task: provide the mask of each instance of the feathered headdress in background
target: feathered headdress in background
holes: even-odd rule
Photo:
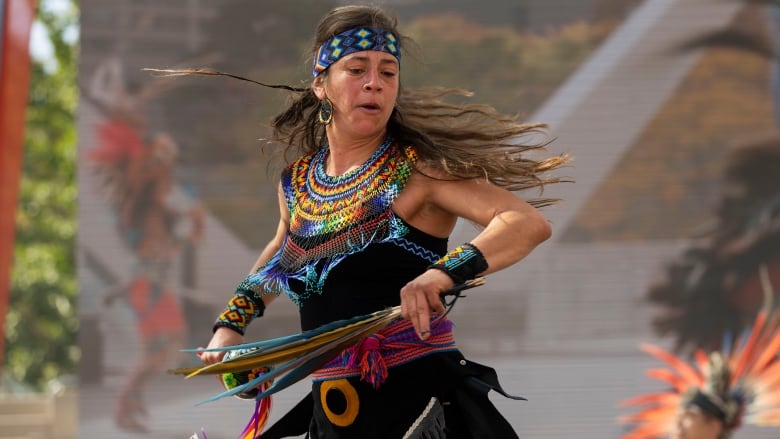
[[[620,406],[627,407],[642,407],[636,413],[620,418],[620,422],[632,425],[632,429],[623,435],[620,439],[648,439],[665,438],[669,436],[680,408],[695,405],[720,419],[727,433],[721,437],[725,437],[744,424],[763,426],[780,426],[780,359],[777,354],[780,349],[780,314],[760,311],[751,330],[743,337],[732,343],[725,343],[722,351],[708,355],[701,349],[695,351],[693,365],[665,350],[650,344],[642,345],[642,350],[665,363],[667,367],[650,369],[646,374],[665,383],[670,387],[666,391],[641,395],[625,401]]]
[[[767,298],[759,284],[762,268],[776,285],[780,284],[780,177],[780,135],[772,135],[740,145],[731,151],[725,165],[722,194],[712,227],[706,235],[694,240],[684,252],[669,263],[662,279],[650,287],[647,297],[652,304],[659,305],[659,312],[653,319],[653,326],[659,336],[674,338],[675,353],[689,352],[696,348],[718,350],[724,333],[740,333],[750,328],[757,312]],[[780,301],[780,291],[774,291],[773,301]]]

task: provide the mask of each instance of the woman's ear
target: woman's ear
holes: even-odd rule
[[[321,74],[315,78],[312,83],[312,90],[316,97],[321,100],[327,97],[324,86],[325,84],[323,74]]]

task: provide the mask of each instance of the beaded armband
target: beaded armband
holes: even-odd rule
[[[476,277],[488,268],[488,264],[486,260],[479,249],[470,243],[466,243],[452,250],[433,264],[428,267],[443,271],[449,275],[456,284],[461,284]]]
[[[260,299],[255,300],[256,296],[254,292],[238,289],[235,294],[231,299],[225,309],[220,315],[214,325],[212,330],[216,331],[220,327],[227,327],[243,335],[246,327],[254,318],[263,316],[265,308],[264,302]]]

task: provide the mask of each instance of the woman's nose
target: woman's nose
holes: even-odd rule
[[[373,71],[368,74],[366,82],[363,87],[365,91],[378,91],[382,89],[381,81],[380,80],[378,71]]]

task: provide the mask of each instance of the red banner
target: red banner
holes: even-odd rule
[[[8,307],[15,226],[15,215],[18,198],[26,110],[30,72],[29,37],[34,14],[35,0],[7,0],[0,2],[1,13],[0,38],[0,136],[2,143],[0,147],[0,373],[4,364],[5,334],[5,319]]]

